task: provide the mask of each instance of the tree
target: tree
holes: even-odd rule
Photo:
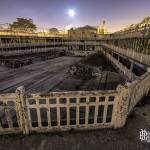
[[[18,18],[16,18],[18,19],[11,24],[10,25],[10,29],[12,30],[19,31],[23,31],[32,32],[36,30],[37,28],[35,24],[34,24],[32,19]]]
[[[50,28],[49,31],[51,34],[55,34],[59,33],[58,29],[56,28]]]
[[[150,17],[148,17],[150,16],[146,17],[142,20],[141,24],[150,24]]]

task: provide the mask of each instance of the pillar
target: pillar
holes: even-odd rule
[[[114,117],[115,118],[114,121],[114,128],[120,128],[124,126],[125,125],[128,113],[129,98],[128,93],[128,86],[126,85],[124,86],[120,85],[117,87],[117,91],[118,95],[116,101]]]
[[[25,90],[23,86],[21,86],[16,89],[17,102],[18,114],[19,118],[19,122],[23,132],[23,134],[29,134],[29,124],[27,110],[26,101],[26,97]]]

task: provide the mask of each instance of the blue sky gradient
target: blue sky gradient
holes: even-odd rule
[[[0,0],[0,22],[9,23],[15,20],[16,17],[32,18],[38,27],[45,28],[57,27],[62,30],[66,26],[71,24],[73,26],[80,26],[88,24],[90,25],[97,26],[102,23],[103,20],[105,20],[109,31],[115,31],[124,27],[129,24],[137,23],[147,16],[150,16],[150,0]],[[68,9],[72,8],[76,11],[76,15],[74,18],[70,18],[67,14]]]

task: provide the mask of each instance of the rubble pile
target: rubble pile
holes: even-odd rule
[[[90,55],[81,60],[78,64],[73,65],[69,68],[68,73],[72,76],[76,77],[76,78],[84,80],[88,80],[92,78],[99,77],[101,77],[103,71],[106,71],[115,72],[114,69],[110,63],[104,56],[104,55],[100,53],[95,53],[97,54]]]
[[[100,76],[102,72],[102,68],[100,67],[95,67],[87,65],[80,63],[78,64],[76,64],[70,67],[68,71],[71,76],[74,76],[78,78],[85,79],[90,79],[94,77]]]

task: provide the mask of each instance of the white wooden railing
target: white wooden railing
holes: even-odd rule
[[[133,51],[135,50],[130,49],[126,49],[118,47],[113,45],[107,44],[103,44],[101,45],[112,50],[126,56],[139,62],[148,66],[150,66],[150,55],[140,53]]]
[[[13,94],[6,94],[0,95],[0,134],[17,133],[22,132],[20,133],[28,134],[35,131],[38,132],[48,132],[46,131],[52,132],[57,130],[60,131],[72,129],[72,128],[77,129],[93,129],[98,128],[113,127],[115,123],[116,117],[115,113],[116,113],[115,109],[117,106],[117,91],[92,91],[88,92],[83,91],[75,92],[58,92],[50,93],[45,95],[37,94],[26,94],[17,89],[17,92]]]

